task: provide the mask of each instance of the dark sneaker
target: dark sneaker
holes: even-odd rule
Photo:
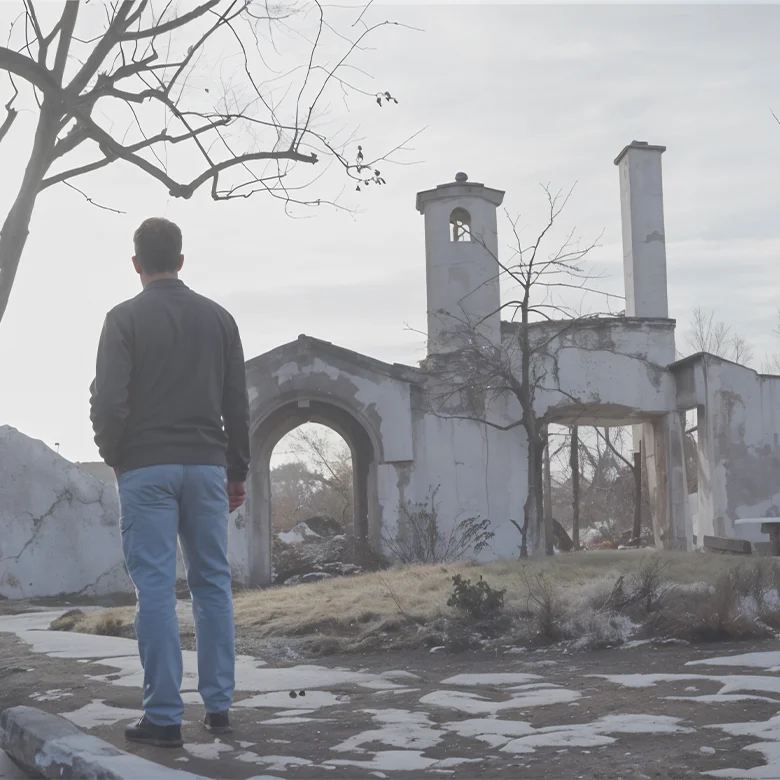
[[[162,726],[151,723],[145,716],[136,723],[126,727],[125,734],[126,739],[133,742],[161,747],[181,748],[183,744],[180,726]]]
[[[228,711],[214,713],[207,713],[204,720],[204,726],[211,734],[224,734],[231,733],[233,730],[231,726]]]

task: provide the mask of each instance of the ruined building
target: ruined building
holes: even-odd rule
[[[440,529],[446,537],[465,517],[487,518],[495,535],[482,558],[518,557],[524,509],[528,495],[528,444],[517,397],[475,370],[470,358],[488,355],[506,364],[519,377],[521,327],[500,320],[501,300],[498,275],[497,211],[505,194],[457,174],[455,181],[418,194],[416,206],[424,221],[429,357],[418,367],[389,364],[307,336],[248,361],[253,457],[247,505],[230,519],[230,552],[236,583],[262,587],[271,581],[270,458],[280,438],[304,422],[323,423],[343,436],[353,452],[355,531],[365,544],[380,552],[408,529],[403,507],[428,501],[435,490]],[[691,550],[707,535],[763,540],[759,526],[734,526],[738,518],[780,517],[780,377],[768,376],[704,353],[676,361],[674,320],[669,319],[661,167],[662,147],[633,142],[618,155],[626,298],[624,316],[532,324],[526,332],[533,346],[533,417],[540,424],[633,426],[635,447],[641,446],[646,465],[656,544],[663,549]],[[66,462],[49,449],[9,429],[0,429],[0,495],[0,597],[45,596],[64,592],[96,595],[129,586],[121,559],[116,498],[103,483]],[[698,414],[698,494],[690,495],[683,458],[684,416],[692,409]],[[529,525],[526,543],[531,554],[544,551],[544,523]]]
[[[456,363],[465,332],[495,354],[518,360],[518,326],[502,322],[498,272],[497,211],[505,194],[458,174],[455,181],[417,194],[417,208],[424,220],[429,358],[420,368],[388,363],[306,336],[247,362],[252,414],[253,463],[246,520],[240,532],[245,540],[235,545],[236,567],[251,585],[270,582],[270,458],[274,447],[284,435],[306,421],[329,425],[349,442],[355,460],[355,529],[377,551],[404,528],[404,505],[427,501],[436,487],[438,517],[445,533],[464,517],[489,518],[495,537],[483,557],[517,557],[521,539],[516,523],[521,522],[528,491],[528,447],[524,428],[515,424],[522,416],[516,397],[493,393],[476,412],[462,413],[462,387],[446,392],[441,366]],[[780,515],[780,377],[769,377],[705,353],[676,361],[674,320],[669,319],[661,167],[663,148],[634,141],[618,155],[625,277],[625,317],[533,324],[532,341],[546,344],[534,357],[536,376],[544,376],[533,395],[534,413],[541,423],[634,427],[635,447],[642,440],[657,546],[670,549],[691,549],[704,535],[762,537],[759,528],[735,531],[735,518]],[[690,501],[683,458],[684,419],[688,409],[698,412],[699,448],[698,496]],[[528,528],[528,550],[541,552],[543,527]]]

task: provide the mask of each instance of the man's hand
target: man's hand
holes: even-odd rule
[[[229,510],[231,513],[244,504],[246,496],[246,482],[236,482],[228,481],[227,486],[227,490],[229,501]]]

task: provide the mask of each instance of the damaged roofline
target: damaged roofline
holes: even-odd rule
[[[425,381],[422,372],[417,368],[398,363],[390,364],[329,342],[302,334],[295,341],[289,342],[274,349],[246,361],[246,368],[263,365],[272,356],[285,354],[285,352],[307,350],[318,356],[331,355],[357,366],[409,383],[422,385]]]
[[[628,327],[639,327],[647,325],[663,326],[668,329],[673,329],[676,324],[676,319],[656,317],[629,317],[617,316],[599,316],[563,319],[536,320],[529,323],[530,328],[554,327],[567,325],[585,328],[589,327],[593,328],[616,324]],[[502,332],[509,333],[518,330],[522,327],[522,323],[502,320],[501,325]]]
[[[680,359],[668,365],[667,368],[672,371],[678,370],[694,364],[704,362],[705,359],[709,361],[715,361],[726,364],[732,365],[749,372],[759,377],[776,378],[780,378],[780,374],[770,374],[760,372],[748,366],[712,353],[704,352],[698,352]]]

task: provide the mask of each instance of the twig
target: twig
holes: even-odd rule
[[[105,210],[117,214],[125,214],[126,212],[107,206],[101,204],[96,201],[70,182],[65,180],[64,184],[84,197],[85,200],[92,205],[102,210]]]
[[[389,593],[396,605],[401,615],[416,625],[423,625],[423,621],[412,617],[406,613],[392,590],[384,578],[378,574],[378,577]]]

